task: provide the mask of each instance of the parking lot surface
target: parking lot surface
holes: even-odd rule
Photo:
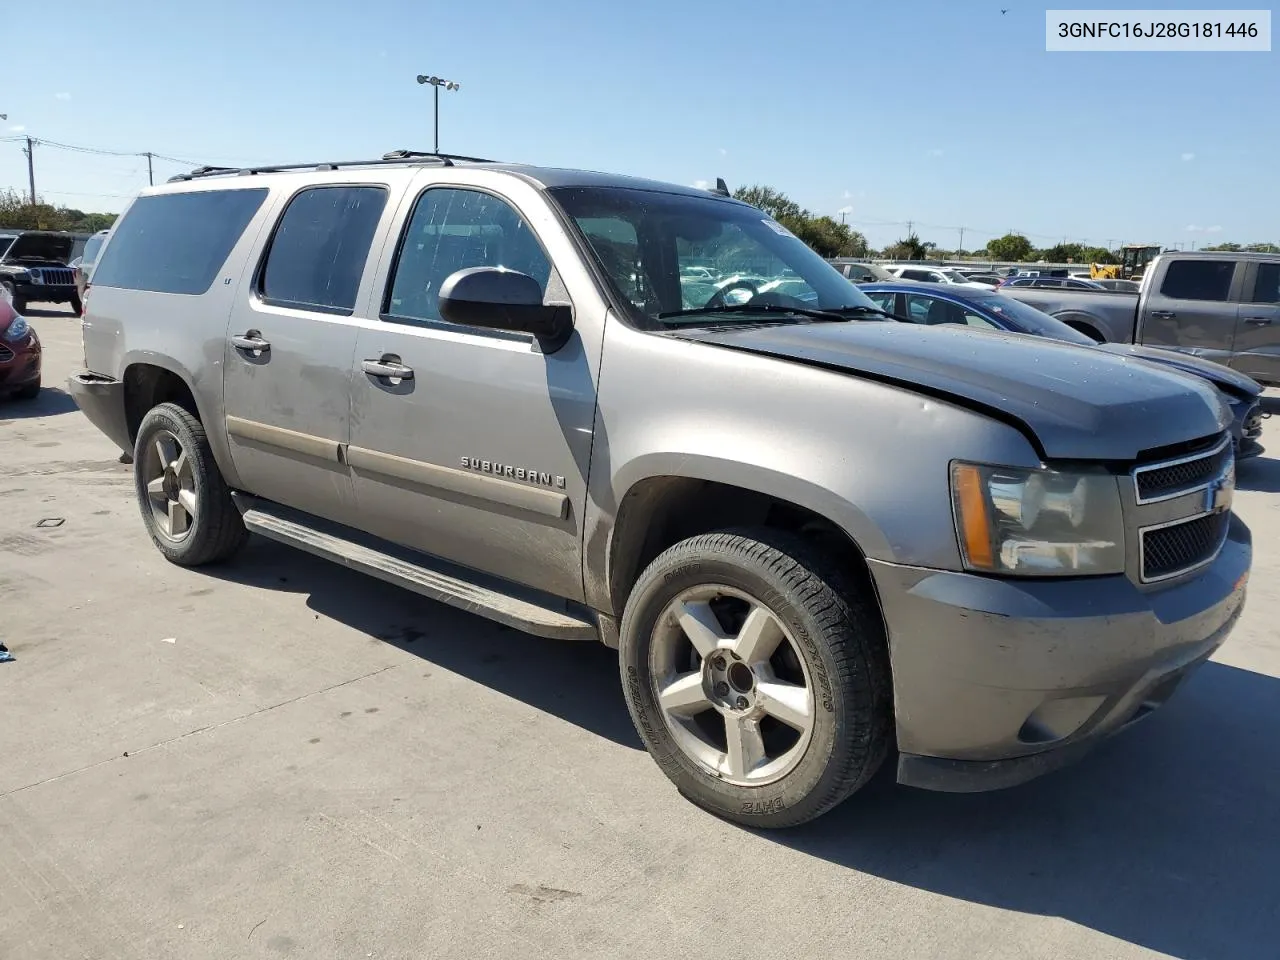
[[[79,324],[64,308],[28,310],[45,346],[45,392],[36,403],[0,402],[0,636],[17,660],[0,666],[0,959],[185,957],[430,958],[700,957],[1245,958],[1275,957],[1280,930],[1280,494],[1280,417],[1268,421],[1264,441],[1273,456],[1240,466],[1237,509],[1254,530],[1255,562],[1246,612],[1228,643],[1164,709],[1074,766],[1019,789],[984,795],[939,795],[895,787],[887,777],[813,825],[761,835],[713,819],[682,799],[641,749],[622,702],[614,653],[600,646],[532,639],[279,545],[255,539],[231,565],[198,571],[168,565],[144,534],[127,466],[59,388],[80,359]]]

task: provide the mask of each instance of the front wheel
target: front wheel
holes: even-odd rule
[[[79,295],[77,294],[72,296],[71,300],[69,302],[75,316],[79,317],[83,315],[83,308],[82,301]]]
[[[787,827],[815,818],[845,799],[872,778],[889,751],[892,739],[892,707],[887,650],[881,618],[871,595],[844,576],[840,564],[802,539],[775,530],[743,530],[701,535],[676,545],[657,557],[641,576],[628,601],[621,628],[620,655],[625,695],[632,718],[651,755],[682,793],[697,804],[725,818],[756,827]]]
[[[197,566],[227,559],[240,548],[248,534],[214,458],[201,420],[174,403],[163,403],[148,412],[139,427],[133,457],[136,490],[143,519],[153,542],[167,559],[182,566]]]

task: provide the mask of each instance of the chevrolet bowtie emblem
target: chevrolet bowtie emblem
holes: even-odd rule
[[[1229,469],[1209,484],[1205,491],[1204,511],[1214,513],[1227,510],[1231,506],[1234,488],[1234,463]]]

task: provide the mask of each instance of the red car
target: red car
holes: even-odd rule
[[[16,312],[8,301],[0,296],[0,395],[27,400],[36,398],[40,392],[42,351],[38,336],[26,319]]]

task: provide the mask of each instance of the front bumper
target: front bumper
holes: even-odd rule
[[[1214,562],[1185,581],[1159,590],[1141,589],[1125,577],[1024,580],[1000,579],[869,561],[888,626],[894,682],[900,782],[936,790],[977,791],[1016,785],[1076,759],[1102,739],[1146,715],[1167,700],[1182,680],[1222,644],[1242,611],[1252,555],[1249,528],[1233,516],[1226,544]]]
[[[29,302],[42,302],[67,303],[77,296],[77,287],[73,284],[44,284],[20,283],[15,285],[15,292],[18,297]]]
[[[126,453],[132,453],[133,447],[127,420],[123,382],[88,371],[81,371],[68,378],[67,390],[89,421]]]

